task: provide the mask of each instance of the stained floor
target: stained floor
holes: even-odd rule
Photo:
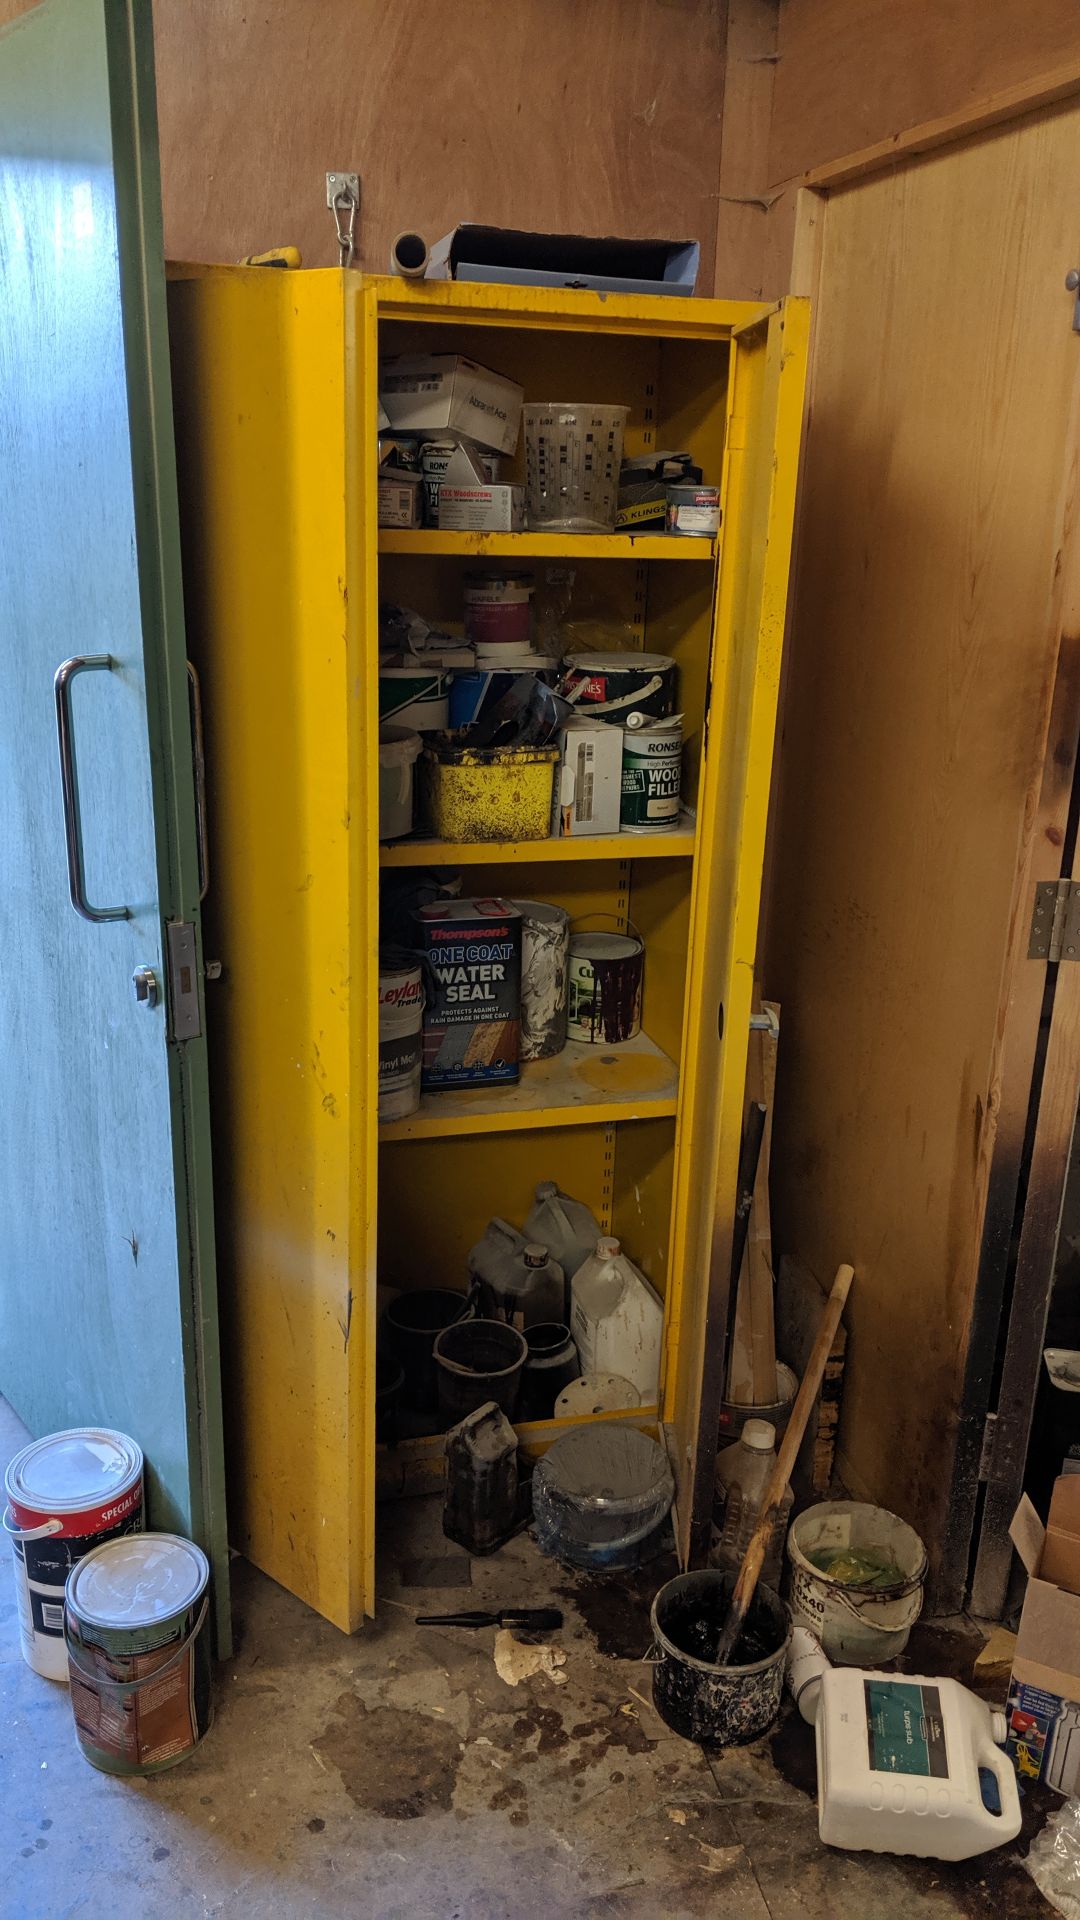
[[[562,1916],[713,1916],[715,1920],[947,1920],[948,1916],[1052,1915],[1011,1848],[958,1868],[830,1851],[817,1841],[812,1732],[794,1715],[755,1747],[709,1756],[669,1732],[650,1704],[648,1601],[664,1566],[625,1581],[578,1577],[543,1559],[526,1535],[489,1560],[471,1561],[442,1537],[438,1503],[414,1500],[385,1511],[378,1618],[360,1635],[347,1639],[242,1561],[233,1563],[239,1650],[219,1675],[217,1721],[196,1755],[151,1783],[113,1780],[86,1765],[74,1742],[66,1690],[34,1676],[19,1658],[14,1602],[5,1570],[0,1585],[0,1771],[4,1784],[6,1862],[0,1885],[3,1920],[138,1920],[244,1914],[246,1920],[407,1920],[562,1920]],[[548,1603],[564,1608],[565,1628],[550,1640],[566,1664],[518,1677],[531,1652],[504,1645],[497,1670],[495,1633],[415,1627],[415,1612]],[[915,1656],[929,1672],[964,1663],[971,1646],[928,1634]],[[1029,1802],[1027,1827],[1033,1830],[1046,1810]]]

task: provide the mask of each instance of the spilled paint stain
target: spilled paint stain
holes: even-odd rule
[[[382,1706],[369,1710],[351,1693],[343,1692],[338,1698],[331,1720],[313,1748],[338,1770],[347,1793],[359,1809],[387,1819],[405,1820],[450,1810],[461,1757],[461,1745],[455,1729],[443,1719],[416,1711]]]

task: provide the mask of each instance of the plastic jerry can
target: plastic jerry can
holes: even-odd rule
[[[545,1246],[562,1267],[567,1281],[571,1281],[582,1264],[596,1249],[602,1230],[588,1206],[562,1192],[554,1181],[546,1181],[537,1184],[535,1202],[525,1222],[524,1233],[527,1238]]]
[[[530,1241],[502,1218],[494,1217],[468,1255],[469,1272],[479,1284],[482,1309],[485,1316],[500,1319],[521,1330],[538,1324],[564,1322],[566,1309],[566,1283],[562,1268],[543,1245]]]
[[[444,1445],[446,1470],[443,1523],[444,1534],[474,1555],[485,1555],[496,1551],[517,1526],[519,1499],[516,1434],[504,1412],[493,1402],[487,1402],[447,1432]]]
[[[724,1569],[739,1567],[755,1529],[768,1483],[776,1463],[775,1428],[770,1421],[753,1418],[746,1421],[739,1440],[722,1450],[716,1460],[712,1547],[709,1556],[709,1565]],[[783,1561],[783,1550],[793,1498],[790,1486],[786,1489],[766,1550],[761,1576],[766,1585],[778,1591]]]
[[[663,1303],[644,1276],[622,1252],[617,1238],[601,1236],[594,1253],[580,1266],[571,1283],[571,1331],[579,1352],[583,1374],[606,1373],[623,1376],[640,1392],[642,1405],[657,1399],[663,1330]]]
[[[1021,1814],[1013,1763],[1001,1749],[1007,1737],[1006,1718],[952,1679],[894,1675],[850,1667],[823,1671],[815,1716],[820,1837],[833,1846],[960,1861],[1012,1840],[1021,1829]]]

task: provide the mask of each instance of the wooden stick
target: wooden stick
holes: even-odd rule
[[[854,1275],[851,1265],[839,1266],[768,1485],[759,1519],[742,1563],[714,1662],[721,1667],[728,1664],[754,1595],[774,1525],[825,1370],[828,1357]]]

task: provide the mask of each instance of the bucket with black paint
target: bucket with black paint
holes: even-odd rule
[[[512,1420],[517,1408],[523,1368],[529,1351],[523,1333],[505,1322],[475,1317],[447,1328],[437,1336],[434,1346],[439,1412],[453,1424],[492,1400]]]
[[[521,1060],[538,1060],[558,1054],[566,1044],[570,914],[553,903],[529,900],[513,901],[522,918],[521,1034]]]
[[[422,1057],[422,1024],[424,997],[421,966],[407,954],[384,951],[380,956],[378,987],[379,1003],[378,1120],[384,1122],[409,1116],[419,1107]]]
[[[714,1659],[738,1575],[710,1569],[679,1575],[660,1589],[653,1599],[650,1616],[653,1632],[653,1704],[667,1724],[682,1737],[707,1745],[741,1745],[760,1737],[773,1724],[780,1706],[792,1622],[786,1606],[773,1591],[759,1583],[731,1663],[719,1667]]]
[[[64,1626],[75,1728],[83,1756],[102,1771],[129,1777],[155,1775],[190,1756],[212,1722],[208,1558],[197,1545],[175,1534],[147,1533],[109,1542],[89,1553],[73,1571],[65,1593]]]
[[[683,731],[681,714],[659,719],[635,713],[629,716],[623,736],[620,830],[625,833],[653,834],[678,830],[681,804]]]
[[[572,931],[569,942],[567,1035],[570,1040],[592,1044],[614,1045],[637,1036],[641,1028],[644,958],[644,942],[632,927],[627,933]]]
[[[79,1560],[106,1542],[143,1529],[143,1451],[131,1437],[113,1430],[84,1427],[45,1436],[22,1449],[11,1461],[5,1475],[6,1508],[2,1521],[12,1547],[21,1645],[25,1662],[41,1676],[66,1683],[69,1673],[63,1633],[63,1597],[68,1576]]]

